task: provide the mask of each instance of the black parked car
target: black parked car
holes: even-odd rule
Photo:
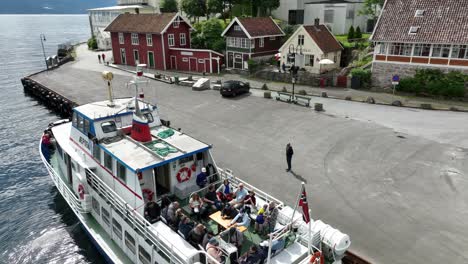
[[[224,81],[220,90],[220,94],[224,97],[225,96],[235,96],[242,93],[248,93],[250,89],[250,86],[248,82],[236,81],[234,80]]]

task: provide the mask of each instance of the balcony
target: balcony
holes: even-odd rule
[[[117,1],[118,5],[148,5],[148,0],[119,0]]]

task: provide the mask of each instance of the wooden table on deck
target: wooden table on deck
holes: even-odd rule
[[[228,229],[232,219],[223,219],[221,216],[221,211],[217,211],[209,216],[210,218],[218,224],[218,232],[220,228],[221,227],[225,229]],[[247,229],[247,227],[243,226],[236,226],[239,231],[242,232],[246,231]]]

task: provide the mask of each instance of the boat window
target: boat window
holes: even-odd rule
[[[125,243],[128,249],[134,254],[136,253],[135,239],[126,231],[125,232]]]
[[[82,133],[84,130],[84,118],[82,116],[78,115],[77,127],[79,131],[80,130]]]
[[[76,112],[73,112],[72,123],[73,126],[76,127],[77,127],[77,116]]]
[[[126,182],[126,167],[122,164],[119,162],[117,162],[117,174],[118,178],[122,180],[124,182]]]
[[[105,152],[104,153],[104,166],[111,171],[112,171],[112,156],[109,154]]]
[[[90,124],[89,120],[85,119],[84,120],[84,131],[83,129],[84,134],[88,135],[88,134],[90,131]]]
[[[101,161],[101,151],[98,144],[94,143],[93,146],[93,156],[98,162],[99,164]]]
[[[152,113],[145,113],[144,115],[150,124],[151,123],[155,120],[154,119]]]
[[[193,160],[193,155],[190,155],[184,158],[181,158],[179,161],[179,165],[189,162]]]
[[[140,246],[138,247],[139,251],[139,259],[141,263],[146,264],[150,264],[151,262],[151,257],[149,253],[144,249]]]
[[[108,133],[115,132],[117,129],[116,125],[114,121],[105,121],[107,122],[103,122],[101,125],[102,130],[104,133]]]
[[[108,211],[103,207],[102,210],[102,217],[103,221],[106,225],[110,227],[110,215]]]
[[[200,152],[196,154],[197,159],[198,161],[203,160],[203,152]]]
[[[122,226],[114,219],[112,220],[113,224],[113,229],[112,227],[114,235],[118,237],[120,241],[121,239],[122,241]]]
[[[95,197],[92,197],[92,206],[93,210],[97,213],[98,217],[100,214],[100,207],[99,203]]]

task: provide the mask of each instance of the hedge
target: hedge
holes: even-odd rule
[[[437,69],[418,69],[414,77],[402,78],[396,90],[423,95],[449,97],[463,97],[465,94],[465,82],[468,82],[468,75],[455,71],[444,73]]]

